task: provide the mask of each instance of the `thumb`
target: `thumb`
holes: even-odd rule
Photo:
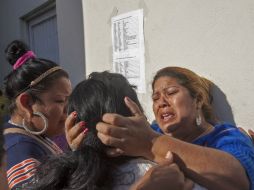
[[[143,114],[139,108],[137,104],[128,97],[125,97],[124,100],[126,105],[134,116],[142,116]]]
[[[173,163],[173,155],[171,151],[168,151],[165,156],[165,159],[164,160],[160,162],[160,164],[165,165],[169,165]]]
[[[171,151],[168,151],[166,154],[165,158],[168,160],[169,160],[173,162],[173,155]]]

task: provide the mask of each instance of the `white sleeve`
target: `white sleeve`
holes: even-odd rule
[[[208,189],[199,185],[200,184],[195,183],[193,189],[194,190],[206,190]]]

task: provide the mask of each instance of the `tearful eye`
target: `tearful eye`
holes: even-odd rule
[[[166,88],[165,94],[168,96],[172,95],[178,92],[179,91],[175,88],[168,88],[167,90]]]
[[[159,95],[155,94],[156,95],[152,95],[152,100],[155,101],[159,99]]]
[[[166,93],[168,94],[166,95],[171,95],[177,93],[174,91],[170,91]]]

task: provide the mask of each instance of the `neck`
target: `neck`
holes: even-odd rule
[[[22,125],[22,120],[24,119],[19,115],[16,114],[12,115],[10,119],[11,121],[12,122],[16,124]]]
[[[199,126],[195,126],[193,127],[191,132],[180,138],[178,138],[187,142],[192,142],[198,138],[203,136],[209,133],[214,129],[212,125],[210,123],[204,122],[203,123],[203,124]]]

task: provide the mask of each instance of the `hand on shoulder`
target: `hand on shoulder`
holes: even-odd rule
[[[168,152],[167,157],[167,159],[159,164],[149,169],[147,173],[135,184],[132,186],[131,190],[152,190],[156,189],[165,190],[171,189],[184,190],[190,190],[194,187],[194,183],[190,180],[186,178],[185,177],[183,173],[179,168],[177,164],[173,163],[173,156],[171,152]]]

